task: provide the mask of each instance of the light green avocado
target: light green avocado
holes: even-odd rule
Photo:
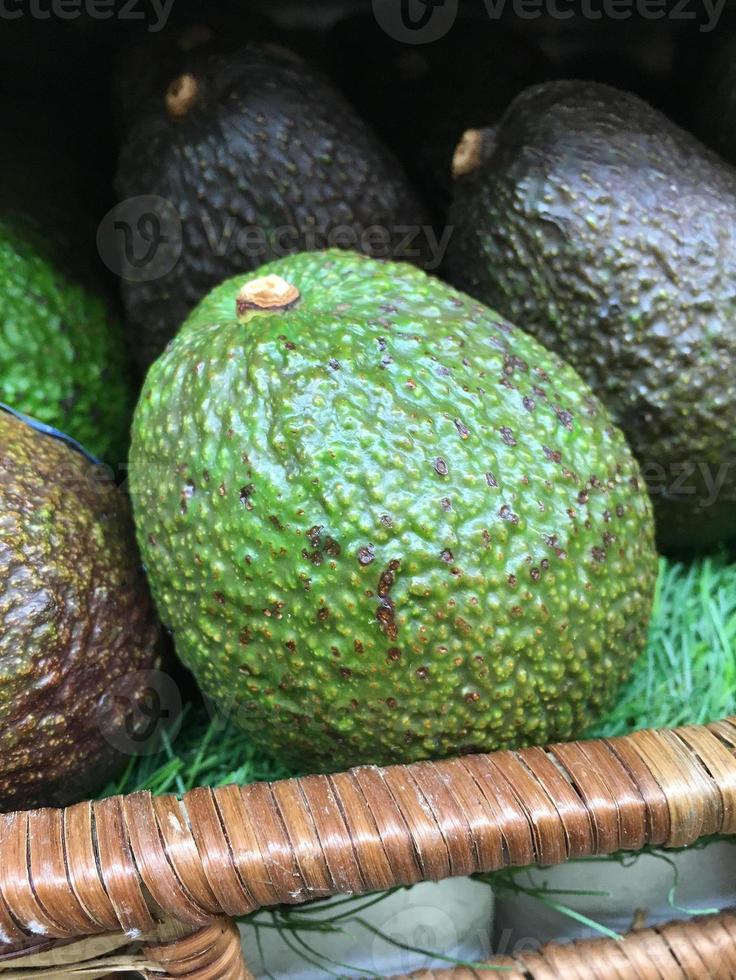
[[[118,466],[126,461],[129,426],[133,407],[133,396],[122,330],[110,315],[103,299],[68,267],[62,242],[54,241],[31,219],[4,212],[0,217],[0,401],[68,433],[111,465]]]
[[[251,741],[301,769],[335,769],[359,763],[388,763],[576,736],[610,704],[644,643],[657,569],[650,502],[628,447],[599,401],[571,368],[493,312],[414,268],[334,251],[292,256],[220,285],[202,302],[149,373],[134,420],[130,480],[139,539],[160,613],[173,633],[179,654],[221,710],[234,712]]]

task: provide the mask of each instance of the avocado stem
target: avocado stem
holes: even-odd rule
[[[452,177],[457,179],[473,172],[489,157],[492,149],[491,141],[492,131],[484,129],[470,128],[463,133],[455,150],[452,163]]]
[[[166,92],[165,99],[166,108],[170,117],[177,119],[182,118],[191,110],[199,95],[199,86],[195,76],[186,72],[171,82]]]
[[[300,290],[276,274],[272,274],[254,279],[244,285],[237,294],[236,307],[237,315],[241,316],[253,310],[282,310],[293,306],[301,297]]]

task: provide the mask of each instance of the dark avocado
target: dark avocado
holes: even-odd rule
[[[68,441],[0,408],[0,714],[0,810],[67,804],[99,790],[128,760],[120,748],[137,734],[130,709],[152,684],[147,671],[159,667],[159,628],[139,559],[128,502],[99,465]]]
[[[602,85],[562,82],[532,88],[516,100],[493,135],[493,150],[475,170],[457,181],[451,219],[455,229],[447,259],[451,281],[508,316],[575,366],[609,408],[631,443],[653,496],[660,543],[666,549],[709,545],[736,535],[736,244],[736,171],[639,98]]]
[[[234,49],[208,39],[176,54],[177,67],[162,85],[157,82],[128,130],[120,155],[116,186],[121,202],[142,195],[155,195],[159,202],[149,202],[142,252],[157,245],[157,227],[166,229],[169,260],[135,276],[137,281],[123,281],[124,300],[139,362],[145,366],[158,354],[199,299],[226,277],[258,266],[265,260],[299,251],[334,246],[357,249],[378,257],[398,256],[420,262],[428,261],[425,211],[398,164],[340,94],[296,55],[270,46],[250,44]]]

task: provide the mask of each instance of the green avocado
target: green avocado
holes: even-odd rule
[[[450,220],[454,230],[447,256],[448,273],[453,283],[512,319],[574,366],[602,399],[629,439],[653,498],[661,546],[668,550],[709,545],[736,535],[736,308],[734,228],[736,224],[736,172],[681,129],[636,97],[602,85],[562,82],[530,89],[514,102],[492,137],[493,148],[475,170],[457,181]]]
[[[145,213],[131,220],[128,250],[142,265],[122,283],[129,329],[140,364],[145,367],[157,356],[198,301],[225,278],[287,254],[332,246],[356,249],[378,257],[398,257],[430,263],[427,214],[398,163],[337,90],[296,55],[269,45],[250,44],[232,49],[213,39],[176,53],[165,85],[157,82],[142,103],[123,140],[116,181],[119,200],[128,209],[141,197],[146,201]]]
[[[100,789],[128,760],[123,751],[137,732],[129,707],[152,685],[148,670],[158,667],[160,631],[138,555],[128,500],[104,471],[76,447],[3,409],[0,413],[0,753],[0,810],[69,803]]]
[[[114,467],[126,463],[128,435],[134,401],[122,328],[111,316],[103,297],[81,272],[67,263],[65,236],[48,232],[32,218],[6,209],[0,212],[0,276],[3,286],[0,296],[0,400],[50,425],[62,429]]]
[[[644,643],[657,569],[650,504],[636,463],[606,411],[571,368],[493,312],[409,265],[380,262],[344,251],[292,256],[220,285],[202,302],[149,373],[134,419],[130,482],[139,539],[158,608],[182,658],[223,712],[233,712],[253,742],[300,768],[333,769],[359,763],[384,763],[577,736],[612,700]]]

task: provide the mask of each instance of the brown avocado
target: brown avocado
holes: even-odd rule
[[[136,718],[142,714],[131,710],[151,686],[151,672],[160,666],[160,631],[136,547],[128,500],[96,462],[56,433],[6,410],[0,410],[0,810],[66,804],[99,790],[126,762],[122,748],[136,738]]]

